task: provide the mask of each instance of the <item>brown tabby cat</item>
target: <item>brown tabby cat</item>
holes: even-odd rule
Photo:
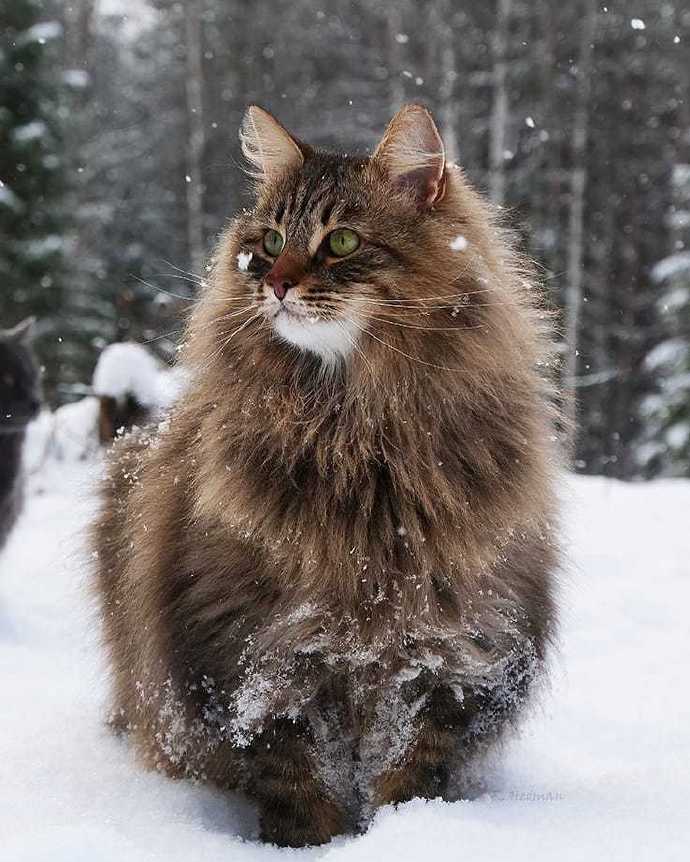
[[[557,563],[548,390],[538,368],[548,362],[548,341],[536,294],[527,272],[458,168],[445,162],[443,144],[428,110],[412,105],[396,114],[372,158],[325,153],[300,142],[261,108],[248,109],[240,136],[257,183],[255,208],[239,215],[219,242],[212,276],[188,327],[185,359],[194,381],[164,429],[118,444],[95,534],[103,618],[114,675],[116,724],[130,732],[142,762],[175,776],[192,776],[248,793],[259,804],[263,840],[297,846],[325,842],[338,833],[362,827],[375,807],[417,797],[458,796],[472,762],[513,719],[539,675],[554,628],[553,578]]]

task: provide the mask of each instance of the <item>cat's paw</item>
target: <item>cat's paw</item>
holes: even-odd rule
[[[273,805],[262,814],[260,836],[262,841],[288,847],[301,847],[325,844],[334,837],[346,831],[346,821],[342,810],[329,800],[325,799],[307,807],[285,802],[279,805]]]

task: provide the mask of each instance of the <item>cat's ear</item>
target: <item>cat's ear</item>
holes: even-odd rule
[[[424,106],[412,104],[404,107],[393,117],[372,158],[384,171],[397,187],[411,189],[421,209],[429,208],[441,200],[445,191],[445,152],[443,142],[430,112]]]
[[[32,339],[34,335],[34,330],[36,321],[35,317],[31,316],[22,321],[13,328],[2,333],[6,339],[19,343],[29,343]]]
[[[240,138],[243,154],[250,164],[253,176],[260,181],[269,180],[276,177],[287,170],[301,167],[304,160],[303,147],[270,113],[252,104],[245,113],[240,130]]]

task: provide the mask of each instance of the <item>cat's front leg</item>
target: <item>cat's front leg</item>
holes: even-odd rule
[[[309,733],[301,722],[284,718],[274,720],[252,743],[248,792],[260,805],[261,839],[282,846],[300,847],[323,844],[347,829],[346,813],[331,797],[318,773],[311,749]]]
[[[439,687],[431,692],[428,703],[418,718],[415,741],[401,761],[375,778],[371,790],[371,797],[374,807],[405,802],[417,797],[429,799],[445,797],[459,737],[466,723],[466,717],[452,691],[446,687]]]

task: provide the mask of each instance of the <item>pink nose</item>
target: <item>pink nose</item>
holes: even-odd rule
[[[289,289],[294,286],[292,282],[283,278],[272,279],[269,275],[266,280],[273,289],[273,291],[278,300],[282,301],[285,297]]]

